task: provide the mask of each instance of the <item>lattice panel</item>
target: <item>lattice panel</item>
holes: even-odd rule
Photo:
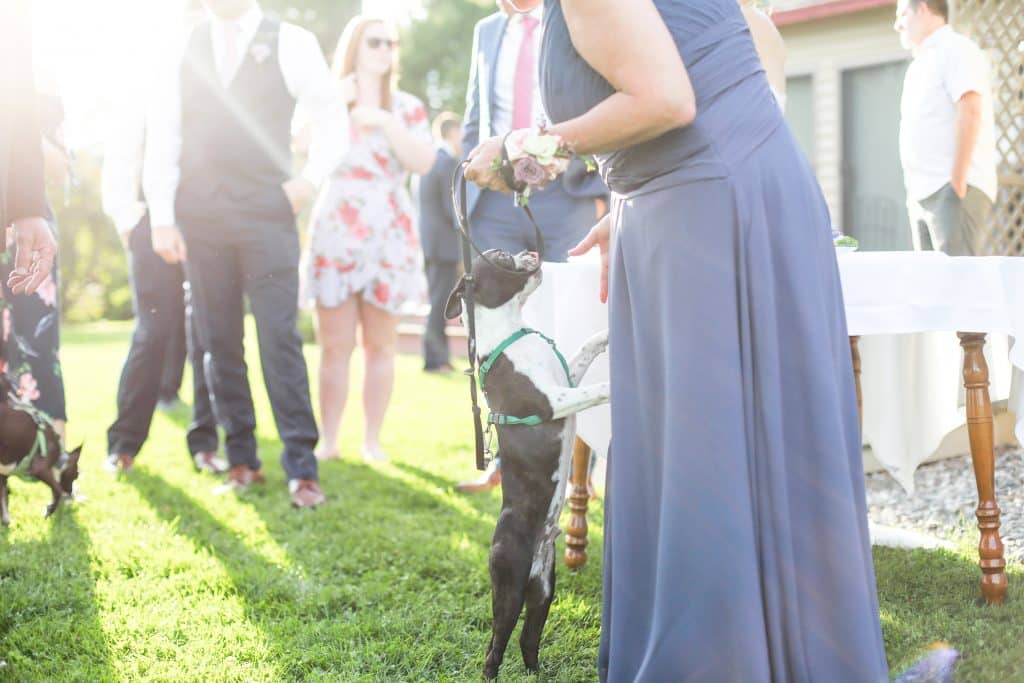
[[[996,205],[996,215],[984,247],[984,253],[995,255],[1024,255],[1024,0],[956,0],[953,17],[956,30],[973,38],[987,54],[990,60],[997,132],[997,150],[999,157],[1000,190]]]

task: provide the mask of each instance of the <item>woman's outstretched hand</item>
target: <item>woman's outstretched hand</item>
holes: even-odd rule
[[[568,252],[569,256],[579,256],[588,252],[595,246],[599,247],[601,258],[600,283],[600,299],[602,303],[607,303],[608,289],[609,249],[611,226],[611,218],[610,213],[599,221],[579,244]]]
[[[513,190],[507,186],[499,172],[495,170],[495,162],[501,160],[504,137],[496,136],[482,142],[468,154],[465,175],[467,180],[475,183],[483,189],[497,191],[503,193],[509,193]]]

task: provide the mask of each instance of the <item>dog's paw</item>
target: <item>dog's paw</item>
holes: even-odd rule
[[[56,512],[60,505],[60,501],[54,502],[47,505],[44,510],[44,518],[48,518],[52,516]]]

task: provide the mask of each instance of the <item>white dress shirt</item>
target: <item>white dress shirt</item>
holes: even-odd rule
[[[513,14],[509,19],[501,44],[496,68],[494,105],[491,115],[491,133],[496,136],[506,135],[512,128],[516,70],[524,33],[523,14]],[[538,24],[533,33],[535,62],[534,87],[532,101],[532,122],[536,127],[546,123],[547,119],[543,107],[539,86],[539,78],[536,71],[540,58],[542,38],[542,24]],[[529,15],[541,22],[543,15],[543,7],[539,4]]]
[[[141,196],[141,188],[145,143],[146,109],[141,97],[130,101],[125,101],[112,112],[113,120],[107,134],[102,171],[102,202],[104,211],[113,221],[118,232],[125,236],[135,227],[146,213],[146,205]]]
[[[951,181],[956,151],[957,103],[966,93],[975,92],[981,96],[982,118],[980,130],[967,175],[967,183],[977,188],[995,202],[998,188],[994,116],[988,62],[977,44],[946,26],[930,35],[915,52],[913,60],[907,69],[901,103],[900,150],[908,199],[919,201],[934,194]]]
[[[336,84],[328,69],[324,56],[314,34],[293,24],[281,23],[278,56],[281,71],[286,87],[311,122],[311,142],[307,164],[300,175],[317,187],[331,173],[348,148],[348,117]],[[174,59],[164,78],[155,83],[152,100],[155,104],[148,134],[143,182],[154,226],[175,224],[174,201],[180,178],[181,122],[180,70],[184,49]],[[264,14],[258,6],[230,23],[211,14],[211,41],[217,70],[226,84],[234,77],[248,53],[250,44],[258,30]],[[225,34],[231,30],[238,31],[239,57],[231,64],[226,63]]]

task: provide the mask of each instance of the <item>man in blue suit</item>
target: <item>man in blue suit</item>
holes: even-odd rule
[[[469,153],[482,141],[517,129],[536,127],[546,122],[537,84],[537,59],[540,53],[542,0],[516,0],[520,12],[516,12],[503,0],[498,1],[501,11],[482,19],[475,27],[472,60],[467,95],[464,135],[464,151]],[[545,261],[565,262],[569,249],[577,245],[606,210],[608,190],[599,176],[587,170],[583,162],[574,160],[565,174],[542,190],[531,195],[530,206],[544,237]],[[510,196],[480,189],[469,183],[467,203],[473,239],[481,250],[496,248],[516,253],[535,249],[535,231],[524,212],[514,204]],[[500,483],[500,468],[496,465],[479,480],[460,484],[458,490],[468,492],[487,490]]]

